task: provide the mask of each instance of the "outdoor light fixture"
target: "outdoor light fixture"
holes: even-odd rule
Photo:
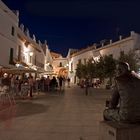
[[[17,68],[22,67],[24,65],[17,63],[15,64]]]
[[[6,78],[8,76],[7,72],[6,74],[5,72],[3,76]]]
[[[29,55],[32,56],[33,56],[33,52],[29,52]]]
[[[94,57],[94,61],[97,62],[99,62],[100,58],[100,56],[96,56],[98,57]]]
[[[17,62],[16,67],[19,67],[21,65],[18,63]]]

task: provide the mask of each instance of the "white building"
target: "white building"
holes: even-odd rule
[[[140,35],[136,33],[133,31],[131,31],[130,36],[123,38],[120,36],[118,41],[112,42],[112,40],[110,40],[108,44],[104,45],[104,43],[101,44],[101,47],[97,48],[99,47],[95,44],[92,46],[86,48],[79,51],[78,51],[70,56],[69,57],[69,76],[70,76],[73,83],[75,83],[77,82],[77,78],[75,73],[76,73],[77,64],[80,62],[83,64],[89,59],[92,58],[96,60],[100,58],[100,56],[108,55],[112,55],[114,57],[112,58],[118,59],[120,55],[120,52],[124,52],[124,54],[126,54],[131,50],[135,51],[135,52],[140,54]]]
[[[9,9],[1,0],[0,3],[0,47],[0,66],[2,67],[6,67],[10,68],[11,67],[16,65],[14,64],[18,64],[18,66],[27,66],[34,69],[39,70],[44,70],[45,59],[45,55],[46,55],[42,48],[42,45],[40,41],[37,42],[36,39],[35,35],[30,35],[29,31],[23,24],[19,25],[19,13],[18,11],[14,12]]]
[[[51,52],[52,57],[53,61],[53,63],[52,64],[55,75],[60,76],[60,75],[66,77],[68,76],[68,59],[63,57],[62,56],[62,55],[57,53]]]
[[[44,41],[46,42],[42,45],[44,53],[45,53],[45,66],[44,64],[45,73],[43,74],[48,75],[49,75],[54,73],[52,65],[53,61],[53,59],[51,53],[47,44],[47,41]]]
[[[18,27],[18,20],[19,22],[18,15],[18,11],[15,13],[8,8],[1,0],[0,3],[0,66],[8,67],[12,67],[13,65],[13,58],[17,57],[16,56],[17,37],[17,30],[16,30]]]
[[[24,26],[22,26],[24,25],[20,26],[20,28],[17,28],[17,32],[18,40],[16,48],[17,52],[16,50],[16,57],[17,63],[21,63],[21,64],[25,63],[30,67],[36,69],[44,69],[45,59],[45,52],[43,50],[42,45],[40,41],[36,42],[35,37],[34,35],[31,39],[29,32],[29,30],[24,30]]]
[[[68,68],[68,63],[67,58],[63,58],[60,54],[57,58],[56,55],[58,53],[50,53],[46,40],[44,44],[43,44],[39,41],[37,41],[35,35],[30,35],[29,29],[25,27],[24,26],[23,24],[19,25],[19,13],[17,10],[15,14],[12,10],[10,10],[1,0],[0,3],[0,43],[0,66],[10,68],[16,66],[14,65],[18,66],[29,67],[44,73],[45,74],[50,75],[54,74],[56,75],[60,74],[60,72],[65,71],[66,72]]]

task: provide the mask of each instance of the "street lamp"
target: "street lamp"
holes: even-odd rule
[[[32,56],[33,56],[33,52],[29,52],[29,55]]]

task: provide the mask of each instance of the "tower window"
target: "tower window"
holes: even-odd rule
[[[14,62],[13,61],[13,57],[14,49],[12,48],[10,48],[10,53],[9,60],[9,64],[13,64]]]
[[[59,66],[62,67],[62,62],[60,62]]]
[[[11,33],[13,37],[15,34],[15,29],[12,25],[12,28]]]

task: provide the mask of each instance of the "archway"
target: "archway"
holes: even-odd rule
[[[59,71],[58,76],[61,76],[66,78],[68,75],[68,70],[65,68],[61,68]]]

